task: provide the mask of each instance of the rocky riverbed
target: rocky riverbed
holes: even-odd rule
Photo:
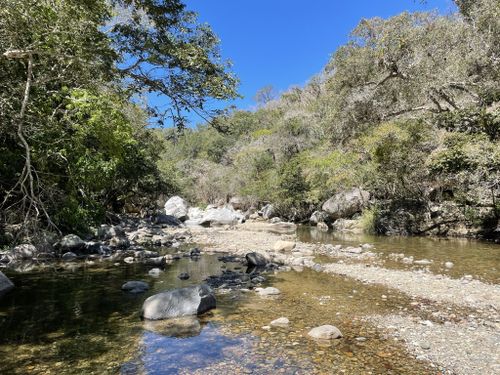
[[[280,224],[246,223],[231,228],[215,229],[192,228],[193,241],[206,245],[206,251],[228,252],[234,254],[243,254],[249,251],[258,251],[273,261],[297,268],[306,267],[324,273],[346,276],[366,284],[381,285],[409,297],[409,304],[401,306],[400,313],[365,317],[366,321],[387,331],[388,335],[404,341],[408,351],[418,359],[428,361],[445,372],[461,374],[495,374],[499,372],[500,332],[500,286],[475,280],[468,274],[457,280],[441,274],[433,274],[427,271],[407,271],[388,269],[379,266],[379,259],[371,244],[361,244],[356,247],[305,243],[297,241],[292,231],[278,234],[275,228]],[[315,256],[321,254],[334,258],[336,262],[328,262],[322,256],[322,262],[318,262]],[[279,242],[289,242],[290,251],[280,251]],[[384,294],[380,296],[381,302],[393,297]]]
[[[0,304],[0,351],[5,359],[0,369],[12,373],[77,373],[86,372],[138,374],[145,371],[151,373],[266,373],[283,371],[296,374],[325,373],[335,367],[338,373],[451,374],[498,374],[500,288],[497,284],[481,281],[473,276],[432,272],[428,265],[438,261],[415,256],[410,268],[387,267],[386,258],[394,258],[404,265],[405,254],[382,254],[374,243],[312,243],[298,240],[296,226],[292,223],[253,221],[207,227],[174,225],[170,216],[155,220],[128,220],[117,226],[101,226],[93,238],[82,239],[69,236],[57,242],[51,257],[27,246],[3,252],[4,272],[13,279],[16,289],[7,292]],[[168,320],[163,323],[139,322],[140,308],[146,298],[173,288],[202,284],[212,287],[218,307],[203,316],[180,324]],[[135,350],[125,351],[122,347],[126,336],[133,338]],[[85,342],[88,352],[78,354],[79,342]],[[72,365],[68,367],[60,363],[64,356]],[[111,305],[101,306],[104,295]],[[48,342],[55,349],[43,352]],[[171,336],[181,337],[183,341],[172,341]],[[44,319],[38,318],[42,305]],[[168,369],[161,363],[170,363]]]

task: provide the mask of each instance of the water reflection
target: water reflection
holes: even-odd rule
[[[473,240],[454,238],[439,238],[421,237],[375,236],[360,234],[334,232],[330,231],[326,232],[318,230],[314,227],[300,226],[297,232],[299,239],[304,242],[317,242],[329,244],[340,244],[346,246],[358,246],[364,243],[375,244],[375,252],[381,253],[385,262],[384,266],[394,268],[423,268],[415,266],[409,266],[393,261],[387,257],[391,253],[404,253],[407,257],[412,256],[416,259],[428,259],[434,261],[428,268],[435,273],[445,273],[450,276],[457,278],[467,275],[472,275],[485,281],[500,283],[500,248],[498,244]],[[454,267],[450,270],[446,269],[443,263],[448,261],[454,262]]]

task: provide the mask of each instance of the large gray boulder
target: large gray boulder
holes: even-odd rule
[[[37,254],[37,250],[35,246],[30,244],[22,244],[17,246],[12,249],[12,255],[17,259],[32,259]]]
[[[271,261],[267,257],[260,253],[256,252],[251,252],[253,253],[247,253],[245,257],[247,261],[247,265],[250,267],[262,267],[267,265]]]
[[[355,188],[348,191],[340,192],[329,199],[322,205],[322,210],[329,214],[330,218],[334,220],[341,218],[350,218],[355,214],[362,211],[362,210],[367,204],[370,198],[370,193],[359,188]]]
[[[14,288],[14,284],[1,272],[0,273],[0,298],[8,292]]]
[[[171,215],[182,221],[188,220],[188,213],[189,205],[187,201],[182,198],[178,196],[173,196],[166,202],[164,207],[166,215]]]
[[[259,214],[265,219],[270,219],[276,216],[275,209],[273,205],[271,204],[266,204],[259,212]]]
[[[198,225],[206,226],[229,225],[234,225],[245,221],[244,215],[239,212],[235,211],[232,207],[224,207],[222,208],[212,208],[207,210],[204,215],[201,219],[197,220]]]
[[[85,243],[79,236],[72,234],[70,234],[65,236],[59,241],[58,246],[60,249],[62,253],[69,252],[79,253],[81,251],[85,249]]]
[[[153,320],[158,320],[174,318],[185,316],[202,314],[216,307],[216,302],[215,295],[211,288],[205,284],[202,285],[176,289],[154,295],[146,299],[143,304],[141,315],[144,319]]]

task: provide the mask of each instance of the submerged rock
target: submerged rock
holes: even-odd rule
[[[121,289],[124,291],[132,293],[142,293],[148,290],[149,290],[149,284],[143,281],[128,281],[122,285]]]
[[[187,273],[182,273],[178,275],[178,278],[181,280],[186,280],[190,278],[190,275]]]
[[[69,262],[75,260],[76,260],[77,256],[75,253],[71,252],[65,252],[61,257],[62,260],[65,261]]]
[[[202,327],[199,320],[196,316],[186,316],[184,317],[176,318],[159,321],[147,320],[144,321],[143,327],[147,330],[163,336],[171,337],[184,338],[193,337],[199,335],[201,331]]]
[[[202,314],[216,307],[216,300],[215,295],[212,290],[208,285],[202,284],[202,285],[176,289],[154,295],[145,300],[142,309],[141,315],[144,319],[155,320],[174,318],[185,316]]]
[[[1,272],[0,273],[0,298],[8,292],[14,288],[14,284],[12,283],[10,279]]]
[[[289,324],[289,319],[285,317],[281,317],[279,318],[274,320],[269,324],[272,326],[281,327],[290,325]]]
[[[266,266],[269,262],[270,264],[270,260],[262,254],[257,252],[253,252],[252,253],[248,253],[245,257],[247,261],[247,263],[249,267],[261,267]]]
[[[322,326],[316,327],[310,330],[308,333],[309,336],[315,339],[326,340],[341,338],[342,334],[338,328],[332,325],[324,325]]]
[[[268,296],[277,295],[281,294],[281,291],[278,289],[274,287],[269,287],[265,288],[256,288],[255,291],[261,296]]]

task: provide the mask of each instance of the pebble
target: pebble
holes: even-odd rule
[[[287,326],[289,323],[289,319],[285,317],[281,317],[277,319],[272,321],[270,324],[272,326]]]
[[[431,347],[430,343],[426,342],[421,342],[420,345],[421,348],[425,350],[429,350]]]
[[[445,262],[445,266],[447,269],[451,269],[454,265],[454,263],[449,261],[447,262]]]

